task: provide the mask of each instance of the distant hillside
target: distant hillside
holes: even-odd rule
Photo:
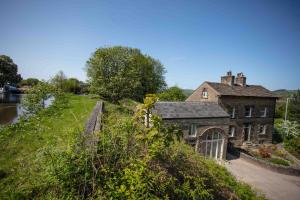
[[[289,97],[293,95],[291,94],[293,94],[298,90],[293,90],[279,89],[280,90],[271,91],[274,93],[282,97],[279,99],[284,100]]]
[[[194,91],[195,90],[189,89],[182,89],[183,92],[187,97],[191,95]]]

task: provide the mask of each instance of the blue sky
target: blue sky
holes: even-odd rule
[[[0,0],[0,17],[1,21],[0,40],[0,54],[8,55],[18,64],[20,72],[24,78],[33,77],[48,79],[61,69],[69,77],[76,77],[82,80],[87,79],[84,69],[85,63],[95,49],[101,47],[117,45],[121,45],[139,48],[142,52],[160,60],[164,65],[167,71],[166,80],[169,86],[176,85],[181,87],[194,89],[204,81],[219,81],[220,76],[231,70],[235,73],[242,72],[246,75],[248,84],[260,84],[272,90],[281,88],[292,89],[300,88],[300,1],[277,0],[236,0],[178,1],[174,0],[148,1],[137,0],[119,1],[66,0],[29,1]]]

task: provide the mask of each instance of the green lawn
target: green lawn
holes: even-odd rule
[[[0,131],[0,199],[15,199],[29,197],[35,192],[36,188],[43,184],[40,171],[39,154],[45,149],[50,147],[57,150],[66,149],[74,142],[75,136],[79,134],[83,129],[85,123],[97,101],[96,99],[91,99],[87,96],[79,96],[69,95],[69,102],[67,106],[48,112],[47,111],[30,119],[29,122],[23,122],[4,129]]]

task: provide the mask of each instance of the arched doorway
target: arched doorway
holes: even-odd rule
[[[198,139],[198,152],[204,156],[206,157],[213,158],[217,160],[219,160],[223,158],[223,152],[225,139],[223,130],[218,128],[213,128],[206,130]]]

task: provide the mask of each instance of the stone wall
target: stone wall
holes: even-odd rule
[[[98,101],[95,106],[87,122],[86,123],[84,132],[82,134],[83,139],[84,137],[84,142],[87,148],[88,147],[93,147],[94,145],[99,139],[94,133],[95,133],[101,130],[101,122],[104,109],[104,105],[103,101]]]
[[[213,128],[217,128],[222,130],[224,134],[224,141],[223,156],[224,160],[226,158],[227,146],[228,134],[229,128],[228,123],[229,125],[229,119],[228,117],[226,118],[211,118],[191,119],[172,119],[164,120],[165,123],[170,124],[176,124],[180,126],[183,131],[185,141],[190,144],[196,148],[197,145],[196,145],[199,140],[201,140],[200,136],[207,130]],[[192,124],[196,124],[197,128],[197,135],[195,136],[190,136],[189,133],[189,128]]]
[[[236,146],[240,146],[244,143],[244,138],[243,127],[245,123],[251,123],[251,136],[250,138],[251,142],[258,144],[261,143],[272,143],[272,136],[274,124],[275,107],[276,101],[274,98],[269,98],[247,97],[223,96],[219,100],[219,104],[224,110],[228,112],[230,108],[235,107],[235,118],[230,120],[229,125],[234,126],[236,130],[235,131],[235,136],[228,140]],[[245,111],[245,106],[253,106],[253,111],[251,117],[244,117]],[[260,117],[260,111],[263,107],[267,107],[267,117]],[[267,125],[265,134],[259,134],[259,125]]]
[[[284,166],[278,165],[261,160],[253,157],[242,152],[235,152],[235,155],[241,158],[246,160],[251,163],[257,166],[259,166],[270,170],[278,173],[295,176],[300,176],[300,170],[299,168],[295,168],[290,166]]]

